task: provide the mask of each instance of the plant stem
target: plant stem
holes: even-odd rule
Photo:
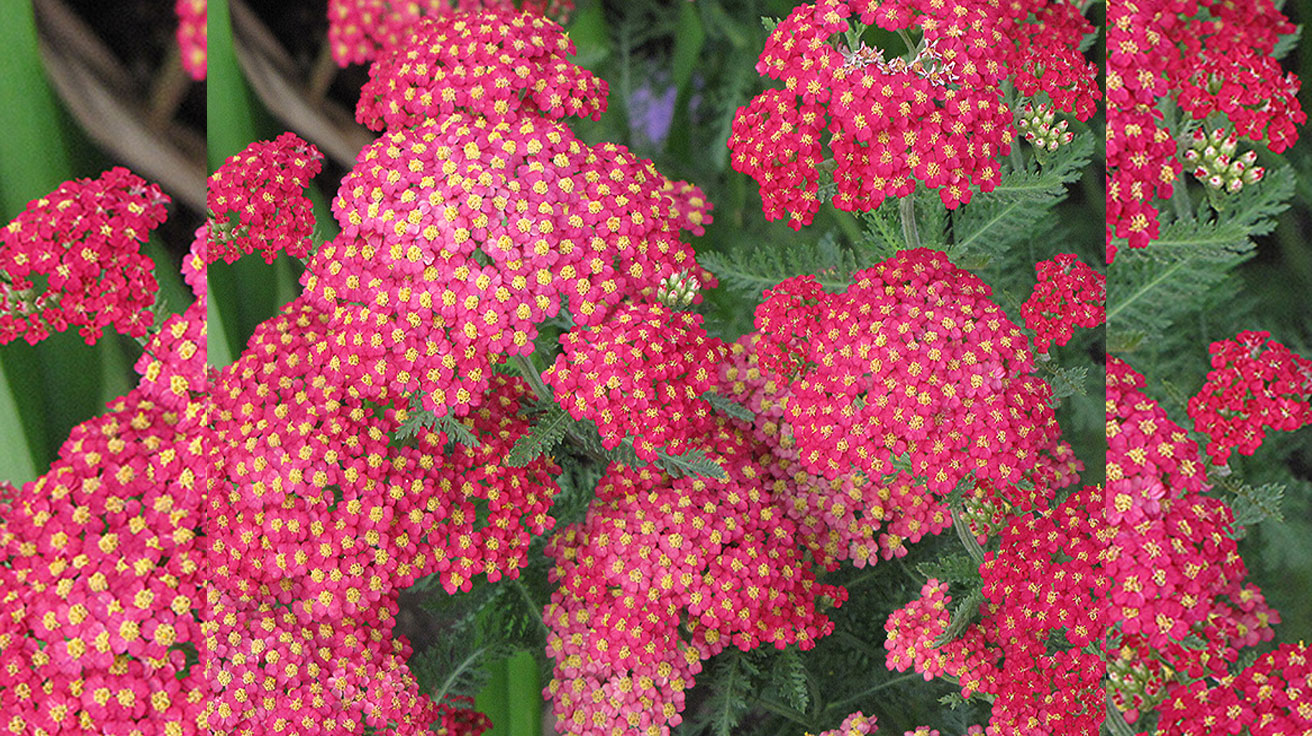
[[[766,710],[781,716],[809,730],[816,728],[814,724],[808,719],[806,715],[792,708],[753,694],[752,701]]]
[[[901,198],[899,202],[899,212],[901,219],[903,235],[908,248],[915,249],[921,246],[915,215],[915,197],[914,193]]]
[[[520,374],[530,385],[540,400],[554,400],[550,388],[545,385],[530,356],[526,355],[514,355],[511,359],[513,365]]]
[[[908,52],[913,55],[917,53],[917,44],[914,43],[905,29],[898,29],[897,32],[906,45]]]
[[[954,506],[952,512],[954,528],[960,540],[970,556],[977,564],[982,564],[984,560],[984,553],[976,538],[969,530],[959,506]]]
[[[919,679],[923,680],[923,675],[914,671],[900,676],[874,686],[854,696],[830,704],[830,708],[837,708],[841,710],[842,707],[859,701],[883,689],[914,679]]]

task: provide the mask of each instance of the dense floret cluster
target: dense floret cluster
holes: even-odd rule
[[[1195,120],[1218,116],[1240,136],[1265,145],[1279,154],[1297,139],[1296,127],[1307,119],[1296,97],[1300,81],[1291,73],[1285,73],[1272,55],[1279,38],[1297,31],[1271,0],[1259,0],[1241,5],[1217,1],[1130,0],[1109,5],[1107,92],[1107,167],[1110,177],[1107,196],[1108,262],[1114,260],[1118,248],[1111,238],[1125,238],[1131,248],[1142,248],[1159,235],[1157,200],[1171,197],[1183,166],[1177,151],[1190,142],[1185,136],[1193,124],[1184,124],[1178,143],[1166,123],[1159,100],[1169,97]]]
[[[88,345],[97,341],[107,325],[131,337],[143,337],[154,322],[153,307],[158,286],[152,271],[155,263],[139,250],[153,229],[163,221],[169,198],[157,187],[118,166],[96,178],[67,181],[49,194],[34,200],[0,232],[0,345],[22,338],[31,345],[75,325]]]
[[[1243,331],[1232,340],[1217,341],[1210,346],[1212,368],[1203,387],[1189,401],[1188,410],[1197,430],[1208,435],[1207,453],[1214,464],[1225,465],[1234,450],[1244,455],[1252,455],[1265,439],[1267,430],[1292,431],[1312,422],[1312,361],[1299,356],[1281,344],[1270,340],[1270,333],[1263,331]]]
[[[712,406],[700,396],[712,388],[716,366],[726,353],[722,343],[706,335],[700,315],[671,310],[661,305],[638,304],[619,308],[607,323],[591,329],[576,328],[561,336],[562,352],[542,377],[561,397],[562,404],[575,419],[589,419],[596,424],[606,448],[614,448],[628,436],[639,459],[654,460],[658,448],[670,455],[683,455],[688,441],[705,433]]]
[[[703,448],[718,457],[728,471],[728,479],[672,478],[661,471],[612,465],[601,480],[585,521],[553,535],[546,550],[556,563],[550,578],[559,584],[543,615],[551,630],[546,651],[555,661],[555,676],[548,689],[562,733],[591,734],[643,733],[662,736],[681,721],[686,691],[706,660],[730,645],[746,651],[766,643],[781,648],[793,643],[806,650],[834,628],[823,610],[846,599],[845,589],[817,583],[813,570],[793,539],[795,528],[764,485],[765,472],[753,459],[753,442],[737,430],[720,423]]]
[[[369,82],[363,87],[356,113],[357,120],[373,130],[405,128],[430,119],[438,119],[460,108],[496,119],[528,109],[552,118],[571,116],[598,118],[605,109],[607,84],[564,58],[574,53],[574,46],[561,27],[537,14],[502,11],[475,15],[457,14],[422,19],[407,29],[406,42],[381,53],[371,66]]]
[[[564,24],[574,8],[573,0],[437,0],[398,3],[385,0],[329,0],[327,10],[329,22],[328,36],[333,58],[339,66],[370,62],[388,49],[406,43],[410,34],[422,18],[485,11],[514,12],[516,8]]]
[[[0,672],[4,672],[0,700],[6,729],[14,734],[95,733],[119,736],[161,732],[189,735],[201,732],[206,689],[197,660],[205,652],[199,622],[205,611],[201,502],[207,460],[200,437],[201,405],[191,403],[182,412],[162,407],[135,390],[110,404],[106,413],[75,427],[50,470],[36,481],[10,491],[0,532]]]
[[[1240,733],[1246,726],[1253,735],[1305,734],[1312,725],[1312,654],[1302,642],[1295,644],[1282,644],[1234,676],[1226,678],[1215,684],[1200,680],[1180,689],[1162,706],[1158,732],[1162,736],[1175,736],[1211,732]]]
[[[1060,346],[1070,341],[1075,326],[1090,328],[1103,323],[1105,319],[1106,293],[1106,277],[1080,261],[1073,254],[1063,254],[1035,264],[1037,283],[1031,295],[1021,306],[1021,314],[1026,326],[1035,332],[1034,348],[1037,353],[1047,353],[1053,344]]]
[[[244,255],[258,251],[270,264],[281,250],[296,258],[304,258],[310,250],[314,221],[311,202],[303,192],[310,181],[320,170],[324,156],[316,148],[288,131],[271,142],[256,142],[230,158],[209,177],[207,192],[210,231],[207,258],[212,262],[221,258],[230,264]]]
[[[1087,120],[1101,94],[1095,81],[1096,69],[1077,51],[1084,36],[1093,30],[1073,3],[1036,1],[1005,4],[988,0],[952,3],[911,0],[822,0],[799,6],[773,30],[760,57],[756,71],[785,85],[758,95],[734,117],[729,143],[732,166],[758,181],[767,219],[786,218],[793,229],[810,223],[818,207],[822,169],[832,170],[837,189],[832,202],[843,211],[870,211],[887,197],[908,197],[918,185],[937,190],[948,209],[969,201],[973,190],[990,191],[1000,182],[999,157],[1007,154],[1015,137],[1012,112],[1003,101],[1002,83],[1009,79],[1024,95],[1046,94],[1057,108]],[[870,26],[901,33],[908,46],[905,57],[885,58],[886,51],[851,40]],[[824,134],[833,158],[822,167]]]
[[[924,249],[902,252],[872,268],[854,274],[852,284],[843,294],[824,294],[808,287],[803,298],[819,302],[810,314],[779,335],[763,335],[765,341],[780,341],[767,355],[788,355],[791,362],[809,366],[790,387],[793,394],[783,413],[792,428],[801,467],[831,480],[854,470],[876,478],[893,472],[893,460],[905,455],[915,476],[927,478],[929,490],[944,494],[969,475],[1012,488],[1039,463],[1040,452],[1055,446],[1058,432],[1049,402],[1050,387],[1030,373],[1034,366],[1024,335],[990,299],[990,288],[973,275],[952,265],[941,252]],[[777,308],[768,300],[757,312],[767,318]],[[776,288],[772,300],[797,298]],[[1016,501],[1028,509],[1033,498],[1024,498],[1018,489]]]

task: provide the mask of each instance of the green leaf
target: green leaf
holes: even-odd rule
[[[786,249],[773,246],[736,246],[725,252],[699,254],[698,258],[701,265],[712,272],[726,285],[748,297],[760,299],[764,291],[791,277],[809,274],[817,276],[817,280],[826,291],[837,292],[846,289],[851,281],[851,274],[859,268],[856,258],[852,252],[838,245],[833,234],[828,232],[813,245]]]
[[[1107,327],[1109,336],[1129,336],[1132,346],[1117,338],[1108,347],[1111,352],[1127,352],[1131,347],[1160,346],[1163,339],[1181,319],[1200,313],[1237,266],[1254,256],[1255,247],[1252,237],[1269,233],[1274,228],[1277,216],[1286,208],[1293,193],[1295,178],[1289,165],[1268,168],[1267,176],[1231,199],[1213,221],[1174,221],[1161,228],[1160,237],[1141,249],[1121,249],[1108,270]]]
[[[725,470],[716,462],[708,457],[704,451],[692,448],[681,455],[670,455],[658,450],[655,465],[673,476],[678,477],[693,475],[713,478],[719,480],[727,480],[728,476]],[[631,443],[631,439],[626,438],[625,443]]]
[[[396,430],[394,437],[399,440],[407,440],[417,436],[421,430],[430,430],[444,433],[449,439],[467,447],[477,447],[479,443],[477,438],[468,427],[450,415],[436,416],[433,412],[419,408],[412,408],[409,416]]]
[[[1088,375],[1088,366],[1064,367],[1058,366],[1050,372],[1046,379],[1052,390],[1052,397],[1049,403],[1054,408],[1066,398],[1077,395],[1082,396],[1086,394],[1086,386]]]
[[[1246,527],[1269,519],[1278,522],[1284,520],[1281,507],[1286,488],[1282,483],[1267,483],[1260,486],[1254,487],[1248,484],[1242,484],[1229,489],[1233,495],[1230,504],[1234,513],[1235,525],[1239,527]]]
[[[942,582],[955,583],[967,583],[973,585],[978,585],[981,578],[978,564],[967,553],[953,553],[915,566],[918,572],[928,578],[934,578]]]
[[[712,672],[712,694],[705,707],[709,715],[709,725],[714,736],[732,736],[736,731],[748,709],[748,699],[755,688],[754,682],[760,675],[759,670],[746,654],[730,649],[717,658],[716,665]]]
[[[700,398],[711,404],[714,409],[734,418],[749,422],[754,421],[756,414],[739,403],[717,393],[712,390],[702,394]]]
[[[994,191],[975,194],[970,203],[957,208],[953,218],[954,241],[949,250],[957,259],[969,253],[974,258],[993,256],[1033,237],[1037,225],[1051,208],[1066,197],[1068,184],[1078,179],[1093,155],[1093,135],[1081,130],[1070,144],[1060,147],[1040,169],[1021,172],[1008,170]]]
[[[949,624],[944,633],[935,639],[934,646],[941,646],[958,638],[975,619],[979,613],[979,608],[985,599],[981,589],[974,587],[967,596],[959,601],[953,610]]]
[[[508,454],[506,460],[507,464],[513,467],[522,467],[537,458],[549,452],[562,441],[567,430],[573,421],[566,411],[553,402],[526,435],[519,438]]]
[[[770,672],[771,683],[781,696],[785,704],[800,712],[805,712],[810,706],[810,691],[807,672],[798,649],[790,646],[779,653]]]

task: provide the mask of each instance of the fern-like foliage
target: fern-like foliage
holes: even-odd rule
[[[460,421],[449,415],[437,416],[430,411],[419,408],[412,408],[406,420],[400,424],[393,436],[395,441],[407,441],[417,436],[420,431],[426,429],[441,432],[450,440],[469,447],[477,447],[479,443],[472,431]]]
[[[1162,227],[1159,238],[1142,249],[1122,249],[1109,270],[1107,322],[1110,352],[1129,353],[1167,337],[1176,323],[1201,311],[1232,269],[1252,257],[1255,246],[1250,238],[1270,232],[1293,192],[1294,176],[1288,165],[1270,170],[1258,184],[1248,186],[1211,220],[1194,215],[1178,219]]]
[[[780,701],[799,712],[806,712],[812,701],[810,680],[804,663],[798,649],[794,646],[790,646],[773,657],[774,661],[769,673],[770,684],[768,691],[777,694]]]
[[[970,555],[963,553],[948,554],[916,566],[917,571],[927,578],[934,578],[950,584],[961,583],[976,586],[980,585],[982,579],[979,572],[979,565]]]
[[[1222,498],[1228,502],[1233,512],[1236,527],[1246,527],[1266,520],[1283,521],[1284,517],[1281,506],[1287,487],[1280,483],[1267,483],[1256,486],[1241,482],[1229,483],[1222,482],[1217,487],[1222,493]]]
[[[506,458],[506,464],[515,467],[522,467],[537,458],[548,453],[564,439],[567,430],[573,420],[560,406],[552,402],[527,434],[517,440]]]
[[[717,411],[740,420],[750,422],[755,419],[755,413],[741,404],[713,391],[707,391],[699,397],[707,401]]]
[[[1052,389],[1052,397],[1049,404],[1054,408],[1066,398],[1077,395],[1082,396],[1086,394],[1086,386],[1088,375],[1088,367],[1081,365],[1070,367],[1056,366],[1044,376],[1046,381]]]
[[[980,605],[984,602],[985,598],[980,588],[976,587],[971,589],[969,593],[957,603],[952,612],[948,627],[935,641],[935,647],[957,639],[966,629],[978,616]]]
[[[733,736],[748,711],[748,699],[755,690],[761,672],[750,654],[731,649],[718,656],[711,673],[711,688],[712,694],[703,707],[704,716],[701,721],[712,736]]]
[[[713,478],[719,480],[726,480],[728,476],[724,468],[700,450],[692,449],[681,455],[671,455],[658,451],[655,463],[658,467],[673,476],[680,477],[692,475]],[[631,446],[632,441],[629,437],[623,441]]]
[[[998,186],[992,192],[976,194],[969,203],[957,209],[952,216],[953,241],[949,250],[955,259],[985,265],[1000,255],[1030,241],[1034,237],[1038,224],[1055,205],[1066,197],[1068,185],[1078,179],[1092,158],[1094,142],[1092,133],[1085,130],[1075,135],[1072,141],[1058,149],[1040,166],[1032,162],[1023,171],[1007,170]]]
[[[726,252],[698,254],[700,264],[713,273],[724,285],[749,297],[759,300],[764,290],[771,289],[787,278],[807,274],[815,274],[822,287],[831,292],[841,291],[850,284],[851,274],[861,267],[852,251],[838,244],[833,234],[829,233],[821,237],[814,246],[791,248],[736,246]]]

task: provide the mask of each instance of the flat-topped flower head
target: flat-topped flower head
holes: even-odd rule
[[[793,325],[791,336],[762,335],[762,341],[785,340],[784,352],[805,349],[791,360],[806,367],[791,386],[792,395],[782,415],[791,425],[801,467],[831,480],[851,471],[878,477],[891,473],[894,459],[905,455],[915,476],[926,478],[931,492],[946,493],[968,475],[1019,491],[1011,501],[1028,507],[1047,494],[1047,488],[1021,493],[1015,484],[1032,473],[1042,453],[1056,446],[1057,428],[1048,400],[1051,388],[1031,374],[1034,365],[1025,337],[990,298],[990,288],[973,275],[956,267],[940,252],[923,249],[902,252],[876,266],[854,274],[854,283],[843,293],[826,296],[821,317]],[[773,298],[794,299],[786,292]]]
[[[455,13],[423,18],[407,28],[408,35],[381,53],[370,68],[370,78],[363,88],[355,117],[372,130],[395,130],[459,111],[495,118],[532,112],[555,119],[573,115],[598,119],[606,107],[607,83],[565,59],[574,52],[574,45],[560,26],[534,13],[488,10],[478,13]]]
[[[726,352],[722,342],[706,335],[700,315],[676,311],[662,305],[636,304],[618,309],[609,321],[592,329],[576,328],[561,336],[562,352],[542,377],[562,399],[563,406],[576,419],[589,419],[596,423],[605,447],[614,448],[626,437],[632,438],[634,450],[643,460],[654,460],[658,449],[675,456],[685,453],[688,441],[704,434],[712,406],[700,396],[712,387],[716,373],[714,367]]]
[[[328,371],[345,385],[404,393],[424,390],[426,409],[463,412],[482,394],[494,355],[530,353],[539,322],[556,315],[566,302],[576,324],[599,325],[624,298],[654,301],[663,281],[679,273],[697,274],[700,285],[713,286],[715,281],[697,266],[691,246],[679,239],[681,228],[699,229],[710,220],[710,205],[697,187],[665,178],[647,161],[614,144],[584,145],[562,124],[531,115],[493,119],[460,112],[389,134],[364,150],[333,204],[342,234],[317,252],[303,281],[310,298],[334,311],[334,339],[339,342]]]
[[[794,526],[762,483],[765,473],[751,458],[759,452],[748,436],[720,420],[704,437],[700,449],[718,458],[729,473],[726,481],[695,477],[672,478],[653,468],[632,468],[612,464],[600,481],[585,521],[560,530],[548,543],[547,552],[555,562],[549,578],[559,584],[543,614],[550,631],[546,652],[555,660],[554,678],[547,689],[561,733],[598,735],[625,731],[664,736],[681,721],[686,692],[706,660],[732,645],[744,651],[767,644],[808,649],[834,628],[824,611],[845,601],[845,589],[818,583],[804,551],[794,544]]]
[[[304,258],[309,252],[314,224],[312,205],[303,191],[322,166],[323,156],[317,148],[287,131],[274,140],[257,142],[231,157],[208,178],[207,205],[210,213],[208,263],[222,259],[230,264],[244,255],[257,252],[270,264],[281,250],[296,258]]]
[[[339,66],[370,62],[387,49],[401,43],[421,18],[484,10],[514,13],[517,9],[545,17],[564,25],[574,8],[574,0],[421,0],[399,3],[382,0],[328,0],[329,40],[333,58]]]
[[[1106,277],[1080,261],[1073,254],[1062,254],[1054,258],[1036,263],[1037,283],[1031,295],[1021,306],[1021,313],[1027,327],[1035,332],[1034,348],[1037,353],[1047,353],[1052,345],[1065,345],[1073,335],[1073,328],[1077,326],[1089,328],[1102,324],[1105,319],[1106,295]]]
[[[158,286],[152,271],[155,263],[139,249],[154,228],[163,221],[169,198],[155,185],[150,184],[119,166],[95,178],[67,181],[50,194],[34,200],[11,222],[0,230],[0,345],[22,338],[31,345],[75,325],[88,345],[94,343],[108,325],[127,336],[142,337],[153,324],[152,308]]]
[[[767,219],[786,218],[793,229],[809,223],[819,206],[818,193],[823,168],[833,171],[835,208],[847,211],[872,211],[887,197],[907,197],[919,186],[935,189],[950,210],[970,200],[973,189],[990,192],[1000,180],[999,157],[1007,154],[1016,135],[1011,113],[1002,101],[1002,83],[1008,79],[1025,95],[1045,93],[1056,107],[1087,120],[1100,96],[1094,68],[1077,49],[1091,27],[1071,3],[1022,2],[1005,5],[993,2],[942,3],[865,0],[820,0],[797,7],[771,33],[757,65],[758,72],[785,85],[758,95],[734,117],[729,143],[732,167],[758,181]],[[838,39],[851,36],[851,23],[859,20],[858,30],[873,25],[899,33],[915,46],[889,58],[890,51]],[[827,132],[831,161],[822,152]]]
[[[1208,435],[1207,452],[1214,464],[1225,465],[1234,449],[1244,455],[1252,455],[1265,439],[1267,430],[1292,431],[1312,422],[1312,361],[1297,355],[1280,343],[1270,340],[1270,333],[1263,331],[1243,331],[1232,340],[1217,341],[1210,346],[1212,368],[1202,388],[1188,402],[1188,411],[1198,430]]]

